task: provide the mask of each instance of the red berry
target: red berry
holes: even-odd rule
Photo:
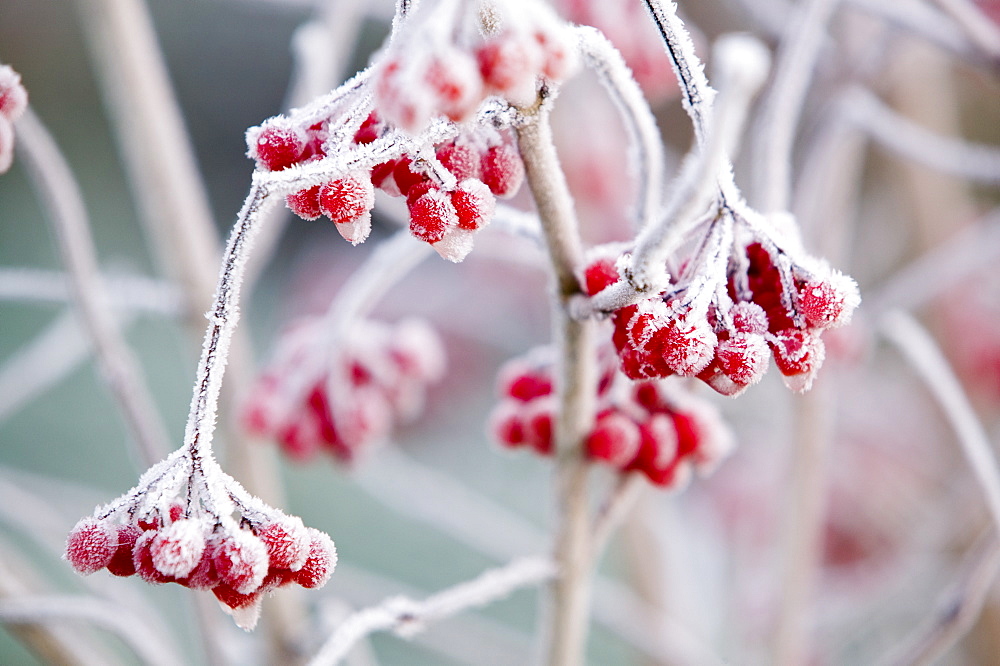
[[[412,235],[419,239],[432,244],[441,240],[448,228],[456,225],[458,221],[458,214],[449,197],[437,190],[432,190],[419,198],[409,207],[410,219],[409,228]]]
[[[525,426],[523,416],[523,403],[511,400],[502,400],[494,409],[490,417],[490,432],[494,440],[503,446],[512,447],[518,447],[526,443],[525,438]]]
[[[158,532],[149,545],[153,566],[162,574],[172,577],[186,577],[198,565],[205,547],[205,542],[202,527],[197,520],[179,519]]]
[[[554,397],[547,396],[528,403],[525,409],[525,441],[540,454],[545,455],[552,454],[554,447],[553,427],[556,410],[556,402]]]
[[[88,575],[108,566],[116,552],[118,546],[117,537],[117,529],[106,520],[99,520],[95,518],[89,517],[79,521],[67,537],[65,557],[74,568],[81,574]]]
[[[319,201],[320,209],[333,221],[338,224],[349,223],[367,214],[374,206],[374,190],[367,173],[355,172],[335,181],[323,184],[319,191]]]
[[[729,311],[729,315],[732,320],[734,329],[738,332],[746,333],[761,334],[765,333],[768,328],[768,321],[765,313],[762,307],[755,302],[736,302]]]
[[[437,158],[445,167],[459,182],[471,178],[478,178],[480,174],[480,165],[481,157],[479,151],[468,143],[458,142],[450,142],[437,148],[436,153]]]
[[[393,168],[393,178],[400,194],[404,196],[407,196],[411,187],[419,184],[427,180],[427,176],[421,171],[416,171],[412,169],[412,160],[408,157],[404,156],[396,161]]]
[[[131,524],[125,524],[118,527],[117,534],[117,547],[113,556],[107,567],[110,573],[117,576],[126,577],[134,575],[136,571],[133,555],[134,546],[142,531],[136,526]]]
[[[152,544],[159,533],[150,529],[140,535],[133,548],[133,561],[136,573],[145,581],[152,584],[160,584],[171,582],[172,577],[161,572],[155,565],[153,561]]]
[[[458,228],[473,231],[487,225],[495,214],[496,200],[486,185],[479,180],[470,178],[461,182],[458,189],[450,193],[451,201],[456,211],[458,218]]]
[[[268,554],[270,567],[295,571],[303,566],[309,554],[310,536],[300,518],[290,518],[268,523],[260,526],[255,533],[264,544]]]
[[[248,608],[259,601],[261,594],[255,591],[248,594],[240,593],[232,587],[226,584],[219,584],[212,589],[213,593],[220,602],[232,609]]]
[[[316,220],[322,213],[319,200],[320,186],[314,186],[291,194],[286,196],[286,203],[289,209],[296,215],[305,220]]]
[[[248,594],[259,588],[268,570],[268,558],[266,549],[263,543],[249,531],[238,530],[219,541],[214,548],[213,562],[221,582],[228,585],[241,594]]]
[[[619,275],[616,265],[616,260],[611,257],[603,257],[593,262],[586,267],[584,274],[584,285],[587,295],[593,296],[619,280]]]
[[[594,430],[586,439],[585,448],[589,457],[606,461],[615,467],[624,468],[635,459],[641,444],[641,435],[639,427],[633,420],[618,412],[610,411],[598,417]]]
[[[418,199],[425,194],[432,190],[439,190],[440,188],[433,181],[428,178],[426,178],[421,181],[414,184],[409,187],[406,195],[407,205],[410,206]]]
[[[719,342],[716,348],[716,357],[721,371],[736,383],[745,386],[755,383],[761,379],[766,371],[770,353],[764,336],[757,334],[737,333],[728,339]]]
[[[541,53],[537,43],[521,34],[508,32],[486,43],[475,52],[480,72],[487,86],[505,96],[516,104],[529,104],[535,95],[536,78],[540,65]]]
[[[852,280],[837,273],[832,281],[818,280],[811,280],[799,287],[797,307],[809,326],[815,328],[828,328],[845,323],[858,303],[857,287]]]
[[[475,62],[470,55],[457,49],[449,49],[447,53],[432,60],[427,70],[425,78],[427,86],[436,99],[437,111],[455,122],[463,122],[473,114],[482,98],[482,80]]]
[[[660,355],[669,369],[681,376],[697,376],[712,360],[717,339],[715,334],[705,321],[689,321],[684,317],[679,317],[668,326],[655,332],[650,341],[651,351]]]
[[[258,167],[273,171],[282,170],[300,161],[306,149],[308,139],[305,133],[301,129],[276,120],[270,121],[259,127],[251,128],[247,134],[250,156],[256,159]]]
[[[513,146],[505,143],[495,146],[491,146],[482,157],[481,166],[482,180],[496,196],[506,198],[514,195],[520,187],[524,179],[524,166],[519,154]]]
[[[307,528],[310,538],[309,554],[302,568],[296,574],[295,579],[303,588],[314,589],[324,586],[332,574],[337,564],[337,552],[333,541],[328,535],[314,528]]]
[[[354,139],[355,143],[360,144],[366,144],[375,141],[379,136],[379,120],[376,112],[372,111],[355,134]]]
[[[818,334],[796,329],[787,329],[776,334],[771,342],[771,346],[778,369],[786,379],[786,384],[795,391],[800,392],[808,390],[825,357],[825,348]]]

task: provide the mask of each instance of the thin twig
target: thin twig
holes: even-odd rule
[[[591,541],[592,545],[592,556],[596,563],[602,552],[615,530],[633,507],[645,488],[646,483],[639,474],[627,473],[619,476],[605,501],[599,509],[593,522]]]
[[[879,330],[885,338],[896,346],[923,381],[944,412],[946,419],[955,432],[967,460],[972,468],[996,527],[1000,532],[1000,471],[987,434],[976,415],[961,385],[939,347],[931,336],[912,316],[897,310],[884,315],[879,323]]]
[[[580,49],[585,61],[596,74],[618,110],[628,134],[633,175],[638,185],[635,212],[635,229],[641,229],[653,223],[659,214],[662,203],[662,185],[665,178],[665,158],[663,144],[652,112],[638,84],[632,75],[620,53],[608,39],[595,28],[581,26],[576,29]]]
[[[110,305],[110,299],[100,278],[95,250],[83,199],[71,170],[51,136],[34,113],[29,109],[17,125],[20,150],[55,232],[63,262],[72,280],[75,304],[90,335],[104,376],[143,459],[148,465],[163,457],[170,448],[167,432],[137,362],[122,335]]]
[[[309,662],[309,666],[325,666],[335,664],[345,657],[357,641],[373,632],[391,630],[402,636],[410,636],[422,630],[427,623],[437,621],[468,609],[482,606],[506,597],[517,589],[537,585],[552,578],[557,570],[552,562],[544,558],[533,557],[516,560],[503,567],[485,572],[476,578],[433,595],[422,601],[417,601],[403,597],[393,597],[374,607],[363,610],[346,619],[323,645]]]
[[[135,274],[104,274],[98,277],[106,287],[112,306],[119,310],[132,310],[166,316],[177,316],[181,307],[180,294],[173,286],[163,281]],[[64,272],[30,268],[0,267],[0,300],[16,301],[65,303],[73,298],[70,279]]]

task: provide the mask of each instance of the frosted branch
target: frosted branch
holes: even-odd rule
[[[843,0],[845,4],[868,14],[954,54],[962,59],[979,64],[984,60],[983,54],[976,45],[970,43],[960,27],[951,19],[943,13],[932,8],[923,0]]]
[[[948,422],[956,434],[965,456],[972,468],[996,527],[1000,532],[1000,471],[986,432],[980,423],[959,382],[937,344],[926,330],[912,317],[900,311],[894,311],[884,315],[880,323],[880,332],[896,346],[920,377],[943,411]]]
[[[443,619],[469,609],[483,606],[508,596],[517,589],[537,585],[551,579],[555,574],[555,568],[550,560],[536,557],[519,559],[503,567],[488,571],[473,580],[460,584],[431,596],[420,602],[404,597],[393,597],[374,607],[360,611],[345,620],[309,662],[309,666],[324,666],[336,664],[346,656],[357,641],[374,632],[391,630],[404,637],[409,637],[422,630],[426,624]]]
[[[170,666],[183,663],[168,644],[122,608],[116,605],[94,597],[52,596],[26,596],[14,598],[0,599],[0,622],[12,624],[48,625],[69,620],[81,620],[112,632],[145,664],[160,666]]]
[[[653,114],[639,86],[620,53],[608,39],[595,28],[581,26],[576,28],[580,49],[586,63],[596,74],[618,110],[629,138],[632,171],[638,185],[638,193],[635,214],[635,228],[640,229],[652,224],[659,213],[662,202],[662,184],[665,179],[665,159],[663,145]]]
[[[170,448],[165,428],[155,407],[151,394],[142,377],[140,367],[126,343],[110,306],[110,300],[99,275],[96,254],[82,197],[72,172],[51,136],[30,108],[17,124],[19,144],[32,181],[38,192],[54,230],[62,259],[72,280],[75,304],[90,335],[104,376],[143,459],[149,464],[161,458]]]
[[[601,292],[582,313],[614,310],[661,291],[666,287],[665,261],[685,240],[693,229],[708,213],[714,198],[721,208],[741,205],[740,195],[734,184],[729,159],[736,146],[750,103],[766,76],[770,60],[766,48],[754,38],[732,34],[719,39],[715,50],[716,74],[720,82],[720,95],[713,109],[705,101],[696,119],[703,124],[701,131],[696,134],[700,141],[683,163],[681,172],[656,224],[646,226],[638,237],[626,279]],[[700,62],[693,62],[684,67],[686,71],[701,71]]]
[[[936,170],[955,175],[965,179],[992,185],[1000,185],[1000,148],[967,142],[957,138],[942,136],[921,126],[891,109],[869,91],[856,88],[845,98],[844,109],[850,121],[868,134],[881,145],[900,156]]]
[[[778,53],[772,85],[764,102],[756,133],[754,150],[759,154],[757,172],[757,192],[761,209],[766,213],[788,210],[790,200],[792,160],[792,150],[806,94],[823,44],[827,23],[839,0],[804,0],[796,9],[793,18],[786,26]]]
[[[166,316],[176,316],[181,308],[181,298],[176,288],[164,281],[139,275],[106,273],[98,277],[105,286],[112,304],[116,309],[145,312]],[[71,280],[65,273],[40,269],[7,267],[0,269],[0,300],[64,303],[72,299]]]

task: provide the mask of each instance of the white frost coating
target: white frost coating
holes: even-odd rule
[[[554,565],[549,559],[533,557],[516,560],[503,567],[489,571],[470,581],[460,584],[429,597],[423,601],[417,601],[401,596],[389,598],[379,605],[358,612],[344,620],[308,663],[308,666],[328,666],[339,663],[359,640],[376,631],[392,630],[403,637],[409,637],[423,630],[428,623],[445,618],[467,609],[482,606],[507,596],[518,588],[536,585],[552,578],[557,573]]]
[[[182,519],[174,522],[157,534],[151,545],[152,562],[155,568],[164,575],[179,577],[187,576],[198,564],[206,545],[205,538],[206,527],[199,520]]]
[[[253,630],[260,618],[261,612],[262,599],[258,598],[249,604],[238,608],[231,608],[220,601],[219,606],[225,613],[231,616],[238,627],[248,632]]]
[[[353,245],[357,245],[365,241],[369,236],[372,226],[372,218],[370,210],[359,217],[348,222],[336,223],[336,228],[342,237]]]
[[[432,245],[435,251],[443,258],[455,263],[459,263],[470,253],[473,248],[474,238],[474,232],[456,227],[451,227],[446,232],[443,238]]]

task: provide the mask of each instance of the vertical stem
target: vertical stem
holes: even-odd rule
[[[541,105],[534,109],[527,123],[517,128],[518,143],[543,229],[557,284],[555,298],[556,340],[560,353],[559,409],[555,426],[556,466],[559,518],[554,557],[559,573],[551,588],[551,629],[547,664],[554,666],[569,666],[583,663],[589,611],[591,562],[590,529],[587,488],[589,466],[583,454],[582,441],[593,425],[596,389],[596,362],[593,349],[593,321],[575,321],[568,313],[569,298],[581,292],[576,272],[582,261],[582,245],[569,191],[554,148],[548,119],[549,109],[544,100],[548,91],[543,87]]]

